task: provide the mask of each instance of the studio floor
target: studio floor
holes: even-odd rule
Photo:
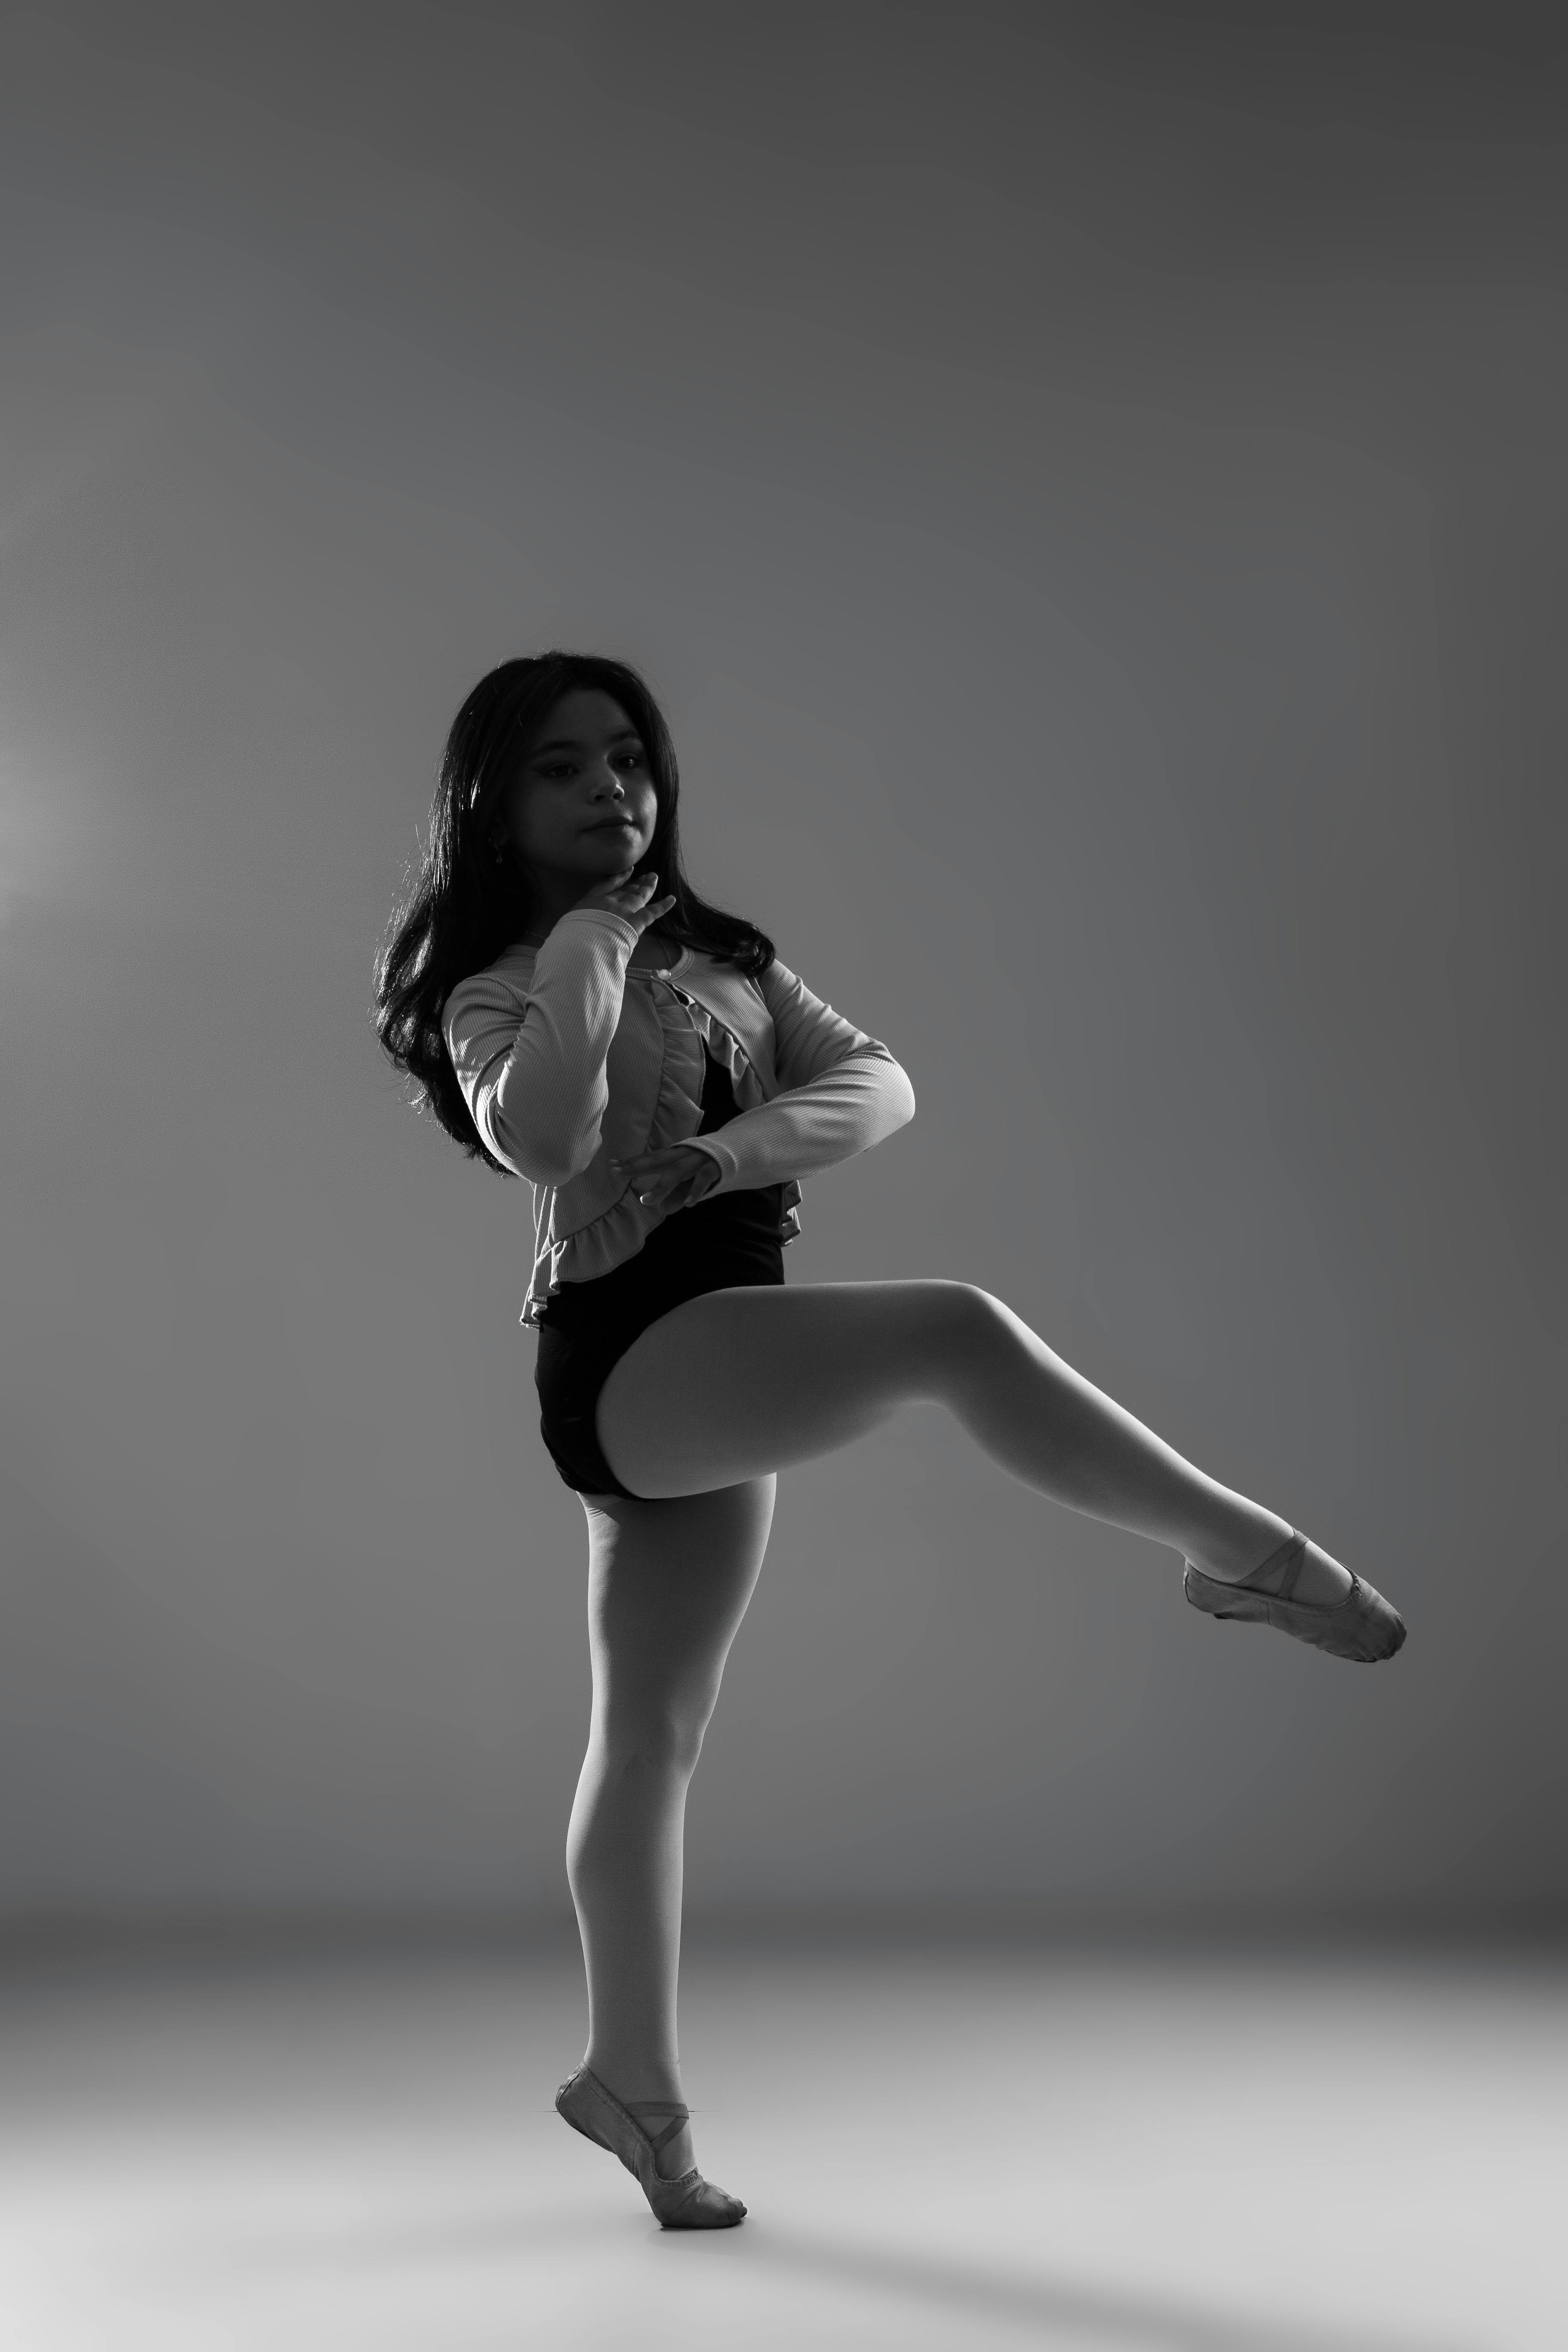
[[[1554,2352],[1568,2345],[1568,1969],[1545,1958],[1280,1956],[1092,1948],[712,1946],[689,1953],[681,2033],[700,2162],[751,2208],[741,2228],[715,2234],[660,2232],[629,2177],[552,2114],[552,2093],[582,2053],[586,2016],[578,1965],[565,1948],[435,1955],[307,1955],[13,1965],[0,1982],[2,2339],[26,2352],[491,2352],[491,2347],[1172,2347],[1172,2352]]]

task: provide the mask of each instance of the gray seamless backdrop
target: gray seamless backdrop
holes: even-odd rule
[[[368,1029],[372,964],[459,698],[497,659],[555,642],[630,656],[668,700],[683,757],[689,870],[911,1072],[919,1116],[886,1147],[808,1185],[792,1281],[936,1274],[981,1283],[1200,1465],[1286,1514],[1392,1594],[1412,1627],[1397,1664],[1372,1675],[1186,1610],[1173,1554],[1055,1509],[996,1471],[932,1408],[783,1482],[771,1552],[691,1795],[688,1886],[692,1913],[1535,1925],[1563,1916],[1561,1118],[1565,360],[1564,31],[1558,8],[699,5],[201,6],[58,0],[5,12],[0,54],[4,508],[4,1640],[0,1643],[0,1901],[10,1925],[264,1916],[565,1916],[563,1836],[587,1719],[584,1522],[539,1443],[523,1294],[529,1203],[413,1116]]]

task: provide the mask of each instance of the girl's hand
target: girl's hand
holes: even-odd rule
[[[695,1203],[713,1189],[721,1180],[721,1169],[710,1154],[686,1142],[655,1150],[629,1160],[611,1160],[609,1166],[627,1181],[628,1189],[650,1208],[667,1214]]]
[[[575,904],[574,910],[603,908],[632,924],[639,935],[677,904],[673,894],[650,901],[650,895],[659,878],[654,870],[637,876],[630,866],[618,874],[593,886]]]

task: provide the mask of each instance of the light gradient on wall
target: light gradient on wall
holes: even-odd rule
[[[370,969],[459,698],[495,659],[555,641],[632,657],[668,698],[683,757],[692,876],[773,931],[785,961],[906,1063],[921,1110],[887,1148],[809,1185],[792,1281],[932,1273],[981,1282],[1201,1465],[1304,1526],[1406,1610],[1408,1650],[1373,1676],[1185,1611],[1173,1555],[1052,1509],[993,1469],[932,1410],[783,1482],[771,1552],[692,1792],[688,1893],[694,1908],[1034,1906],[1055,1916],[1542,1918],[1563,1912],[1560,1109],[1565,318],[1562,45],[1549,12],[1050,8],[399,5],[221,12],[64,3],[0,34],[5,478],[3,1090],[5,1641],[0,1644],[0,1901],[11,1920],[294,1910],[562,1910],[563,1828],[586,1720],[583,1517],[536,1438],[524,1192],[474,1168],[405,1108],[367,1028]]]

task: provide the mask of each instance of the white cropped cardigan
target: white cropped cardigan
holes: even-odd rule
[[[448,1052],[479,1133],[497,1160],[532,1184],[535,1254],[521,1322],[531,1327],[554,1285],[596,1278],[635,1254],[664,1213],[643,1205],[608,1161],[688,1141],[717,1160],[721,1180],[708,1195],[784,1182],[785,1240],[798,1232],[799,1178],[840,1163],[878,1143],[914,1116],[910,1081],[885,1045],[851,1025],[776,960],[758,981],[688,947],[666,973],[627,966],[638,934],[626,919],[599,908],[567,913],[538,949],[519,945],[450,992],[442,1020]],[[706,1045],[728,1070],[740,1114],[720,1130],[699,1137]]]

